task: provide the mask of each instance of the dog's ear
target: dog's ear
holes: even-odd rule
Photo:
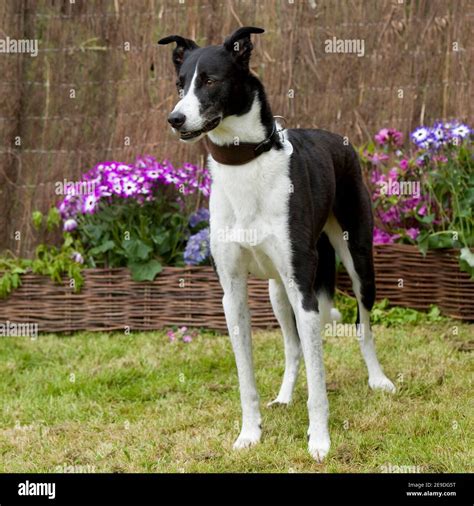
[[[253,46],[250,37],[251,33],[258,34],[263,33],[265,29],[254,27],[243,27],[238,29],[231,35],[225,39],[224,46],[233,56],[238,63],[244,68],[248,69],[250,57]]]
[[[173,51],[172,58],[177,74],[178,73],[187,52],[198,48],[199,47],[193,40],[187,39],[177,35],[172,35],[167,37],[163,38],[158,41],[158,44],[164,45],[176,42],[176,47]]]

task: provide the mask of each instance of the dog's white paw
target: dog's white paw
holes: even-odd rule
[[[255,428],[248,430],[242,430],[239,436],[233,445],[233,450],[239,450],[243,449],[248,448],[255,445],[260,441],[261,435],[261,428]]]
[[[392,382],[385,376],[381,376],[379,377],[373,378],[369,378],[369,385],[371,389],[376,390],[382,390],[391,393],[395,393],[396,389],[396,388]]]
[[[340,312],[337,308],[333,307],[330,311],[330,315],[331,321],[339,322],[342,321],[342,316]]]
[[[321,463],[324,459],[328,453],[330,448],[330,439],[328,435],[323,436],[309,436],[308,451],[315,461]]]
[[[291,401],[291,399],[283,397],[277,396],[274,400],[268,403],[267,402],[267,407],[278,406],[285,406],[285,407],[289,405]]]

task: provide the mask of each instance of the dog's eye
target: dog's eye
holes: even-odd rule
[[[206,86],[212,86],[216,81],[210,78],[207,78],[205,81]]]

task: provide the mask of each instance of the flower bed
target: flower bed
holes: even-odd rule
[[[210,174],[206,169],[187,163],[176,167],[166,160],[160,162],[150,156],[141,156],[132,165],[110,160],[99,163],[83,174],[81,180],[62,190],[63,198],[44,216],[38,212],[32,213],[35,228],[49,230],[62,226],[63,238],[60,247],[43,244],[38,246],[34,259],[18,259],[7,255],[0,258],[0,297],[5,297],[17,290],[0,309],[0,316],[14,321],[35,318],[44,330],[107,329],[148,329],[169,325],[203,326],[223,330],[225,326],[221,305],[222,292],[210,266],[208,197],[210,193]],[[425,310],[435,303],[447,315],[474,321],[473,299],[474,279],[474,171],[470,127],[454,121],[416,129],[411,136],[414,146],[404,146],[403,133],[385,127],[360,152],[362,170],[372,197],[375,221],[374,235],[378,298],[387,298],[393,304]],[[254,313],[254,327],[268,327],[276,323],[268,301],[266,282],[252,280],[250,300]],[[339,281],[341,287],[349,290],[349,280],[342,274]],[[51,283],[67,279],[67,287]],[[178,282],[184,276],[184,286]]]
[[[107,269],[85,269],[84,274],[84,284],[80,293],[74,293],[69,284],[56,285],[48,277],[32,274],[24,274],[21,286],[0,304],[0,321],[38,323],[39,332],[66,332],[78,330],[150,330],[173,326],[204,327],[225,332],[226,327],[222,304],[222,291],[213,269],[207,266],[179,268],[166,266],[153,282],[134,282],[127,268]],[[427,309],[433,304],[438,305],[443,314],[465,320],[474,320],[474,286],[467,273],[459,271],[456,250],[442,250],[430,251],[424,258],[414,246],[391,244],[375,246],[375,262],[378,300],[388,298],[391,304],[420,309]],[[251,278],[249,282],[249,299],[253,328],[266,328],[278,326],[269,301],[267,281]],[[338,276],[338,286],[342,291],[350,293],[350,282],[345,272]]]

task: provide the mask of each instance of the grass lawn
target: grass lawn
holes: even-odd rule
[[[254,448],[237,452],[230,449],[239,432],[240,406],[235,365],[228,337],[203,333],[191,343],[169,342],[164,332],[134,333],[128,336],[117,333],[79,333],[72,336],[44,335],[33,341],[27,338],[3,338],[0,342],[0,472],[51,472],[67,470],[109,472],[381,472],[384,466],[417,466],[419,472],[472,472],[473,455],[472,366],[468,350],[473,327],[453,321],[439,323],[390,327],[374,326],[379,356],[387,374],[398,386],[396,395],[369,391],[365,368],[355,339],[333,337],[325,339],[325,358],[330,408],[331,451],[323,464],[314,463],[306,450],[307,419],[305,374],[302,367],[292,406],[265,408],[265,404],[277,395],[283,372],[283,345],[279,331],[254,333],[254,349],[257,377],[262,404],[263,428],[262,442]],[[458,328],[458,335],[453,335],[453,326]]]

